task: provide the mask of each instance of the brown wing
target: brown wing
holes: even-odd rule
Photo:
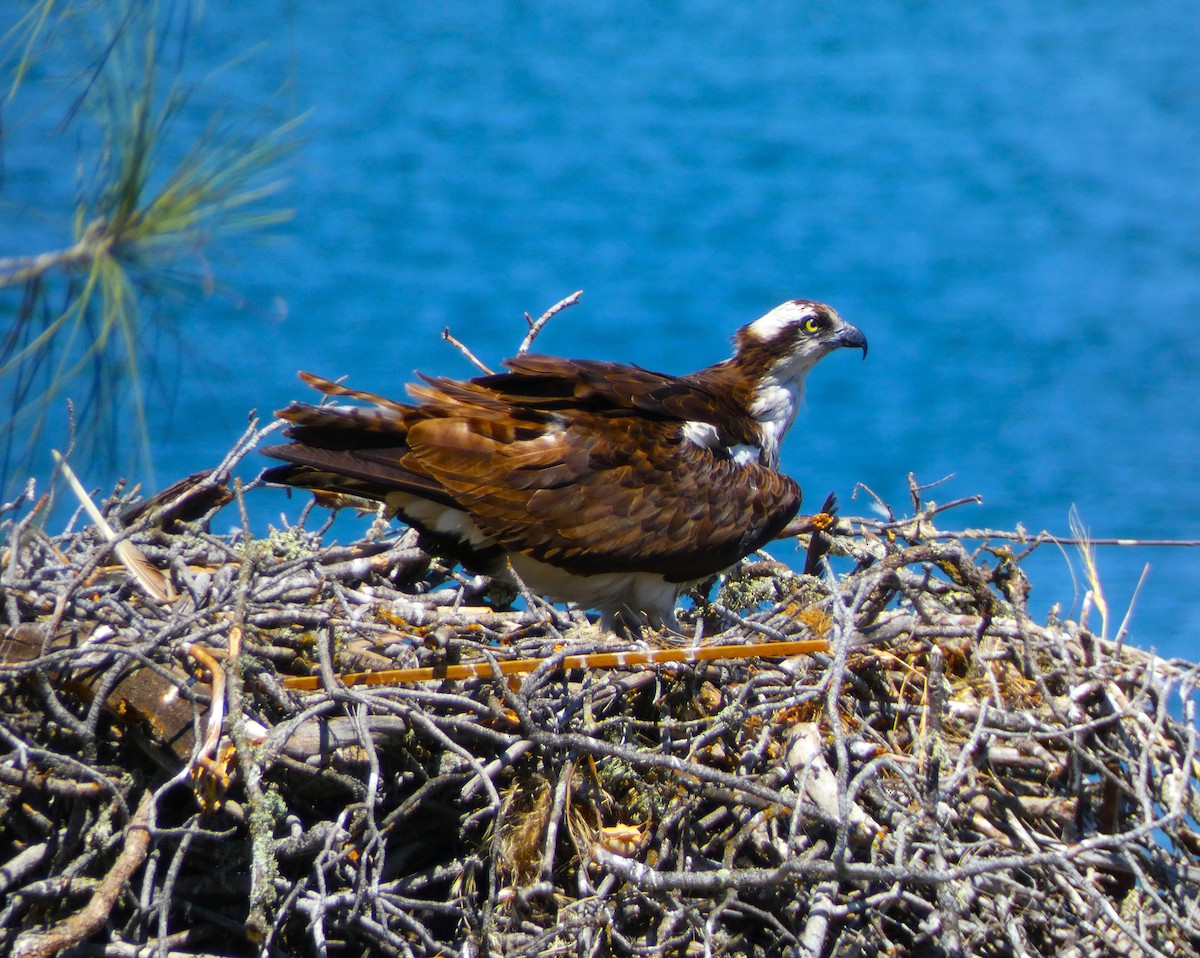
[[[472,515],[481,529],[505,547],[580,574],[645,571],[661,573],[673,582],[697,579],[722,570],[772,539],[800,508],[800,489],[792,479],[755,464],[737,464],[680,439],[678,422],[577,413],[550,423],[483,414],[422,419],[409,430],[408,445],[421,466]]]
[[[752,439],[739,406],[674,377],[616,364],[525,356],[509,361],[510,372],[466,381],[430,379],[409,389],[419,404],[407,405],[305,375],[305,380],[325,394],[370,402],[369,407],[291,405],[278,414],[293,424],[285,434],[294,442],[262,451],[293,464],[267,471],[267,480],[312,488],[348,492],[385,501],[397,490],[467,511],[483,531],[505,547],[577,573],[652,571],[678,582],[703,577],[727,567],[774,537],[800,507],[800,489],[792,480],[757,464],[739,464],[682,439],[683,421],[713,422],[732,442]]]
[[[510,372],[471,381],[505,396],[509,401],[537,408],[562,408],[547,403],[563,404],[605,415],[624,414],[632,410],[658,418],[711,423],[719,428],[727,446],[758,443],[760,439],[744,409],[731,394],[707,389],[692,377],[679,377],[634,366],[587,360],[567,360],[554,357],[528,354],[504,361]]]
[[[366,392],[351,389],[302,371],[301,379],[327,395],[356,399],[371,406],[317,406],[295,402],[275,414],[292,424],[283,434],[292,442],[263,448],[261,453],[292,464],[265,471],[265,481],[324,491],[347,493],[385,502],[389,493],[402,491],[452,506],[457,505],[444,488],[429,476],[411,456],[406,440],[410,421],[421,414],[421,409]]]

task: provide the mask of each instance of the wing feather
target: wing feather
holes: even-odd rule
[[[568,426],[547,428],[534,438],[515,438],[485,429],[481,421],[424,420],[409,431],[409,445],[418,462],[474,517],[481,529],[507,548],[579,574],[646,571],[662,573],[674,582],[700,578],[727,567],[771,539],[799,509],[800,490],[793,480],[756,464],[736,464],[690,443],[675,441],[673,427],[647,419],[574,416]]]
[[[466,512],[486,536],[508,549],[578,574],[609,572],[655,572],[677,582],[704,577],[725,568],[772,539],[798,511],[801,491],[793,480],[753,462],[741,463],[683,438],[682,425],[688,421],[713,423],[727,442],[758,442],[753,423],[732,397],[708,391],[698,382],[629,366],[528,355],[507,361],[508,372],[462,381],[429,377],[408,389],[416,402],[410,406],[307,375],[304,380],[328,396],[360,400],[369,406],[292,404],[278,414],[290,422],[290,444],[270,447],[263,452],[292,464],[268,471],[267,478],[296,485],[353,492],[387,502],[392,494],[414,495]]]

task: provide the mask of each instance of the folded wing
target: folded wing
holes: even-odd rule
[[[434,378],[410,388],[416,404],[400,403],[305,375],[305,380],[328,396],[358,399],[368,406],[293,404],[277,414],[292,423],[286,434],[293,442],[263,450],[292,464],[268,471],[267,480],[358,495],[386,502],[418,527],[429,522],[427,509],[415,514],[412,497],[465,513],[483,534],[503,547],[574,573],[655,572],[676,583],[701,578],[727,567],[774,537],[798,511],[801,491],[792,479],[752,462],[739,462],[684,439],[684,422],[709,422],[736,441],[752,440],[731,401],[702,392],[679,378],[614,364],[525,356],[507,362],[510,372],[463,381]]]

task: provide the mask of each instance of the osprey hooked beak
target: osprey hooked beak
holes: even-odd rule
[[[867,355],[868,347],[867,339],[861,330],[855,326],[843,321],[843,325],[835,334],[830,341],[833,346],[837,348],[845,347],[852,348],[861,348],[864,361]]]

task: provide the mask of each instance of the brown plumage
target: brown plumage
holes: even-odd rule
[[[602,611],[602,624],[674,624],[673,605],[686,585],[723,570],[772,539],[796,513],[802,496],[798,484],[778,471],[779,442],[794,417],[808,369],[839,345],[866,348],[865,336],[825,305],[799,300],[784,304],[738,332],[734,358],[695,373],[678,377],[614,363],[525,355],[505,361],[508,372],[463,381],[427,377],[407,389],[415,402],[401,403],[302,373],[302,379],[327,396],[356,399],[366,406],[292,404],[277,414],[292,424],[285,434],[292,442],[262,450],[289,463],[265,473],[271,482],[376,499],[419,530],[432,548],[447,552],[474,570],[503,575],[511,568],[533,591]]]

